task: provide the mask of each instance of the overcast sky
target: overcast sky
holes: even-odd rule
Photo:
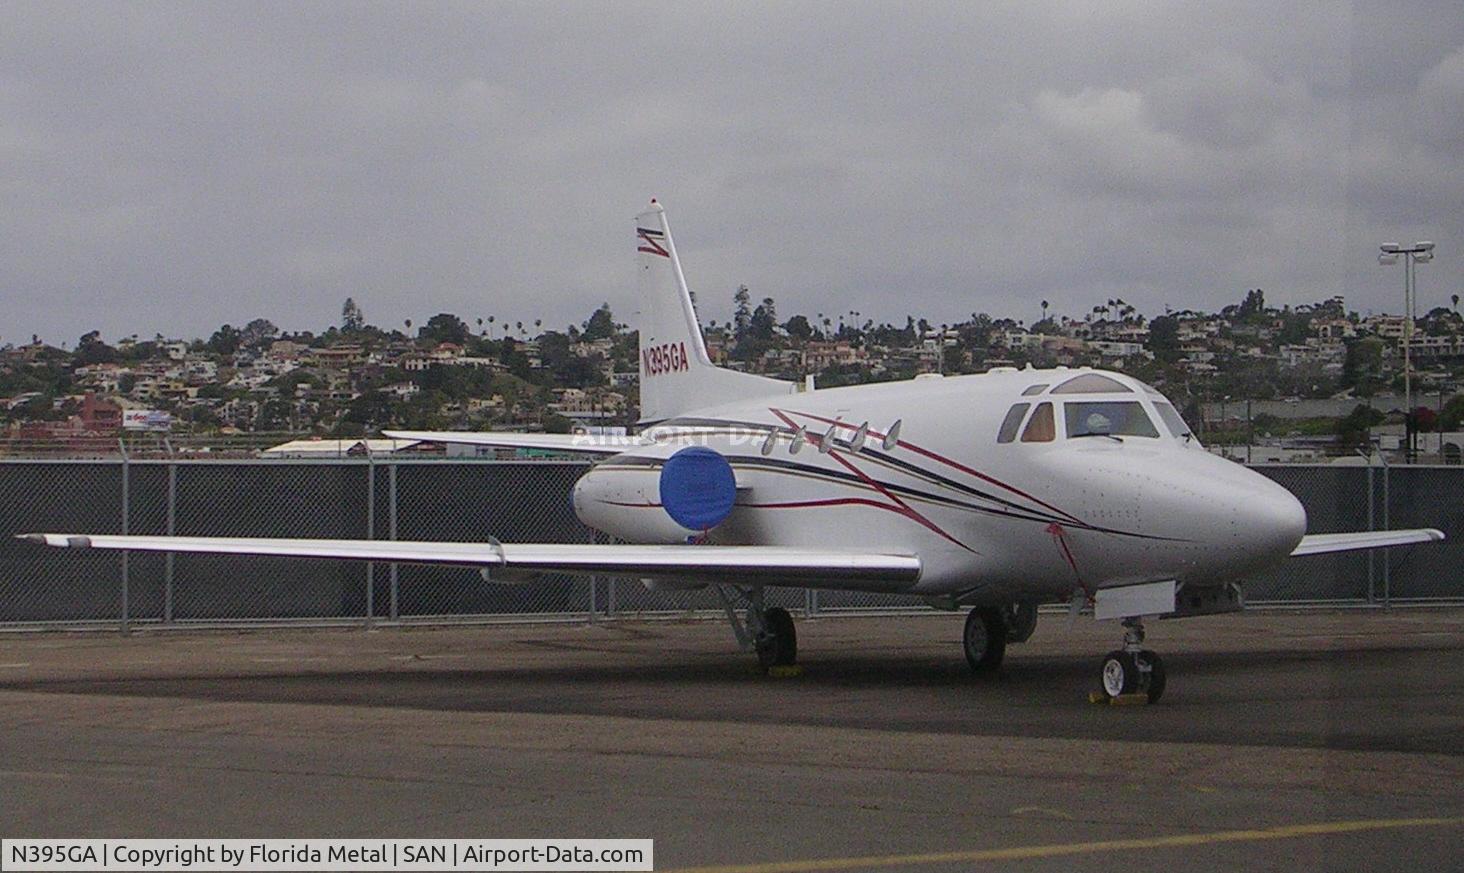
[[[371,322],[390,327],[442,311],[559,327],[584,320],[601,300],[634,324],[633,215],[654,195],[665,203],[686,273],[707,318],[726,319],[737,283],[777,300],[780,314],[858,311],[876,319],[955,321],[977,311],[1035,320],[1040,300],[1073,317],[1115,295],[1154,315],[1166,306],[1216,309],[1261,286],[1272,303],[1310,302],[1341,292],[1354,309],[1401,311],[1402,268],[1376,265],[1378,242],[1436,239],[1439,259],[1418,269],[1423,309],[1464,291],[1464,17],[1458,3],[1116,2],[500,4],[0,4],[0,8],[0,341],[74,341],[82,333],[198,336],[261,316],[289,329],[324,329],[353,295]]]

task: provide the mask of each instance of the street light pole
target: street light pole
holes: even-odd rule
[[[1397,243],[1385,243],[1380,246],[1379,263],[1386,266],[1396,264],[1400,255],[1404,259],[1405,271],[1405,318],[1403,336],[1405,375],[1405,460],[1412,461],[1414,453],[1414,414],[1411,385],[1411,349],[1416,307],[1416,264],[1432,260],[1435,243],[1428,241],[1420,241],[1407,248]]]

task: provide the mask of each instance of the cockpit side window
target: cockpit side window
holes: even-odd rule
[[[1113,379],[1097,373],[1086,373],[1070,380],[1053,389],[1052,394],[1107,393],[1133,393],[1132,389]]]
[[[1126,436],[1156,438],[1161,436],[1140,403],[1133,401],[1068,401],[1064,406],[1067,437],[1072,438],[1088,436]]]
[[[1017,403],[1009,409],[1000,427],[997,439],[997,443],[1009,443],[1014,440],[1022,420],[1030,406],[1030,403]]]
[[[1045,402],[1038,405],[1027,425],[1021,437],[1021,442],[1048,442],[1055,440],[1055,419],[1053,411],[1053,405],[1049,402]]]
[[[1049,384],[1036,384],[1028,387],[1022,393],[1023,396],[1031,396],[1039,394],[1047,388]]]
[[[1191,435],[1191,430],[1180,415],[1169,402],[1155,401],[1155,408],[1164,424],[1173,436],[1177,438],[1183,438]]]

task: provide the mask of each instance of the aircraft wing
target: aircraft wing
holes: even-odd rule
[[[1441,541],[1445,539],[1444,534],[1436,528],[1306,535],[1292,553],[1292,557]]]
[[[646,443],[637,436],[616,435],[560,434],[455,431],[392,431],[383,431],[384,436],[394,439],[458,444],[513,449],[529,449],[604,457],[618,454]]]
[[[734,583],[755,581],[779,584],[841,587],[861,583],[878,583],[893,590],[915,584],[923,568],[918,556],[893,553],[827,550],[765,546],[540,544],[535,543],[455,542],[63,534],[37,533],[17,537],[38,544],[64,548],[201,553],[360,560],[472,566],[500,570],[512,576],[538,573],[597,574]]]

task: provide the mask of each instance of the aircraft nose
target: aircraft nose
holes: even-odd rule
[[[1305,509],[1291,492],[1262,474],[1225,459],[1197,454],[1188,459],[1184,477],[1176,480],[1173,497],[1167,506],[1169,518],[1182,519],[1187,511],[1195,524],[1186,538],[1208,545],[1205,561],[1217,575],[1236,577],[1273,565],[1291,553],[1305,533],[1307,522]]]
[[[1287,489],[1257,473],[1246,471],[1259,480],[1252,495],[1244,498],[1238,514],[1244,548],[1259,562],[1267,563],[1283,558],[1292,552],[1305,534],[1307,521],[1305,509],[1297,498]]]

